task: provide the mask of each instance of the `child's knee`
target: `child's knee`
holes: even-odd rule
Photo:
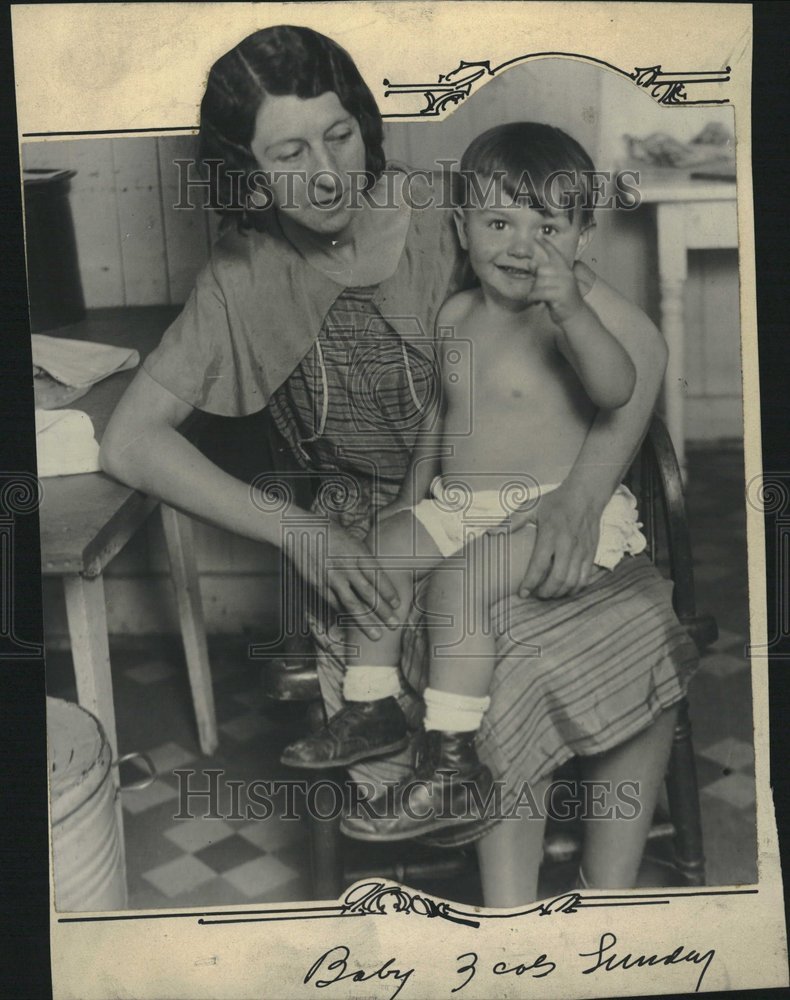
[[[409,510],[401,510],[382,521],[375,521],[366,538],[366,544],[372,553],[379,558],[390,556],[414,556],[414,518]]]
[[[477,538],[467,551],[466,568],[466,596],[469,601],[489,604],[517,591],[523,581],[535,543],[536,531],[534,525],[527,524],[516,529],[506,525],[496,528]]]

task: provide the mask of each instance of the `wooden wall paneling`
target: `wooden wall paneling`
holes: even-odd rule
[[[196,192],[194,208],[181,209],[174,206],[180,202],[179,169],[174,160],[195,159],[197,143],[197,136],[187,135],[183,136],[165,136],[157,138],[157,152],[161,181],[162,211],[164,227],[166,264],[169,283],[169,300],[173,305],[185,302],[193,286],[196,276],[207,260],[210,244],[205,217],[208,211],[201,206],[200,191]],[[192,177],[197,173],[193,166],[187,176]]]
[[[98,138],[74,140],[50,145],[62,147],[53,153],[50,166],[68,166],[78,172],[71,182],[71,200],[80,270],[86,307],[91,308],[124,305],[125,291],[112,146],[112,140]]]
[[[279,563],[276,549],[266,544],[253,542],[214,526],[195,520],[193,525],[196,552],[199,572],[217,574],[241,572],[270,575],[279,573]],[[156,518],[149,518],[144,527],[116,558],[106,570],[107,575],[130,576],[144,573],[169,574],[169,564],[162,529]]]
[[[200,574],[200,589],[208,635],[230,636],[247,635],[252,642],[276,638],[280,619],[280,579],[267,575],[250,575]],[[144,577],[127,577],[112,575],[104,576],[108,631],[111,637],[118,636],[180,635],[172,584],[168,574],[152,574]],[[47,649],[68,649],[68,637],[62,581],[55,578],[44,578],[43,585],[44,629]]]
[[[252,542],[248,539],[209,525],[196,522],[194,531],[199,561],[199,569],[201,573],[249,573],[275,575],[279,573],[279,557],[276,549],[268,544]]]
[[[114,164],[125,290],[124,305],[167,304],[170,300],[165,251],[159,171],[155,136],[136,138],[120,138],[111,140]]]
[[[27,142],[22,145],[21,160],[23,169],[41,169],[64,168],[67,152],[62,148],[68,144],[62,142]]]
[[[203,524],[195,524],[195,531],[196,546],[199,554],[199,572],[230,572],[241,567],[235,566],[233,557],[234,537],[231,533]]]

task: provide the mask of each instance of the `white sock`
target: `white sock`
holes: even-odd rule
[[[476,731],[480,726],[483,716],[490,704],[490,696],[477,697],[458,694],[427,687],[423,695],[426,707],[424,725],[425,731],[436,730],[447,732],[463,732]]]
[[[391,696],[397,696],[401,689],[399,670],[395,667],[386,667],[358,665],[347,668],[344,679],[343,688],[343,696],[346,701],[369,701],[378,700]]]

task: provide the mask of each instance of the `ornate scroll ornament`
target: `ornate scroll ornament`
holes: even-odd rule
[[[383,115],[383,117],[415,117],[438,116],[449,106],[459,104],[469,96],[476,82],[485,76],[493,76],[497,70],[491,70],[489,61],[477,62],[468,62],[462,60],[457,68],[446,74],[438,74],[437,82],[433,84],[414,83],[410,84],[391,83],[387,78],[382,81],[385,87],[384,98],[397,94],[409,94],[422,95],[426,102],[426,106],[417,112],[395,115]]]
[[[695,72],[682,72],[678,73],[664,72],[660,64],[651,67],[635,69],[629,76],[639,86],[648,90],[657,103],[664,105],[703,104],[721,104],[728,103],[727,99],[722,100],[688,101],[685,86],[696,84],[715,84],[729,81],[731,69],[727,66],[721,71]]]

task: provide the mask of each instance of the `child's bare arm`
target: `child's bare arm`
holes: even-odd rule
[[[537,523],[538,535],[528,571],[522,586],[525,591],[542,598],[553,598],[565,595],[586,584],[597,544],[601,512],[635,456],[647,429],[662,382],[667,360],[667,349],[661,334],[642,311],[582,266],[594,282],[587,299],[624,346],[633,360],[637,371],[637,381],[631,400],[616,411],[599,411],[572,471],[561,487],[543,498]]]
[[[600,409],[613,410],[625,405],[631,398],[636,380],[636,372],[631,358],[622,346],[602,323],[597,314],[585,303],[582,308],[560,326],[561,333],[557,340],[557,346],[576,372],[592,402]]]
[[[396,500],[381,512],[386,516],[395,513],[399,510],[411,507],[429,494],[430,486],[435,476],[439,474],[440,468],[441,416],[437,399],[427,403],[421,422],[408,468]]]
[[[534,285],[530,297],[532,301],[545,303],[558,330],[557,347],[574,369],[592,402],[600,409],[613,410],[625,405],[631,398],[636,380],[636,370],[629,354],[582,297],[575,275],[558,249],[547,238],[539,241],[541,256]]]

